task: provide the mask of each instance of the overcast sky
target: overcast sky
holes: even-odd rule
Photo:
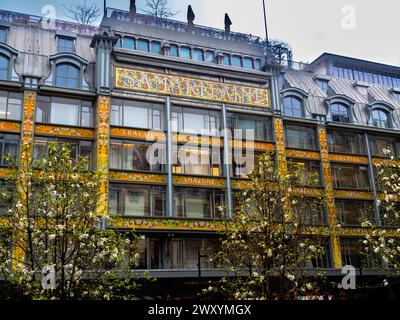
[[[397,36],[400,25],[398,15],[400,11],[400,0],[266,0],[268,15],[268,21],[269,35],[271,39],[280,39],[290,44],[294,52],[294,60],[299,61],[310,62],[324,52],[329,52],[389,64],[400,66],[400,42]],[[228,12],[233,23],[232,30],[261,36],[265,35],[261,0],[170,0],[171,5],[175,11],[180,11],[175,18],[185,21],[187,6],[191,4],[196,15],[195,23],[219,28],[223,28],[224,14]],[[56,10],[57,18],[66,19],[62,4],[79,3],[83,0],[0,0],[0,9],[41,15],[42,8],[47,5],[53,5]],[[129,0],[107,0],[108,6],[127,10],[129,6]],[[103,0],[87,0],[88,3],[96,3],[99,7],[103,8]],[[143,9],[145,0],[137,0],[138,10]]]

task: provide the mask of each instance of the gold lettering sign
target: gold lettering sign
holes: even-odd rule
[[[268,88],[262,87],[243,86],[229,83],[224,83],[184,77],[161,74],[117,67],[115,80],[117,88],[131,90],[165,94],[184,97],[236,104],[270,108],[269,93]]]
[[[174,176],[173,179],[174,179],[174,183],[178,185],[193,185],[197,186],[216,187],[224,187],[225,185],[225,181],[224,179],[212,178],[194,177],[186,176]]]

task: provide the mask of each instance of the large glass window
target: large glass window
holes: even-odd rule
[[[218,240],[214,238],[182,237],[175,237],[161,236],[159,237],[151,236],[139,241],[140,255],[137,261],[137,269],[153,270],[162,269],[168,270],[175,269],[197,270],[199,262],[202,270],[215,269],[215,264],[208,259],[213,256],[217,251],[218,245]]]
[[[92,102],[72,99],[68,99],[52,97],[39,96],[37,100],[36,121],[40,123],[44,123],[64,125],[87,127],[93,127],[93,116],[94,111]]]
[[[221,174],[222,153],[219,149],[211,150],[213,148],[192,146],[185,145],[183,146],[178,146],[178,148],[175,148],[173,156],[173,173],[184,174],[203,175],[212,176],[220,176]]]
[[[56,86],[70,88],[79,88],[79,75],[80,69],[76,66],[69,64],[64,63],[56,66]]]
[[[303,115],[303,105],[301,100],[295,97],[289,96],[290,97],[285,97],[283,101],[284,107],[284,113],[286,116],[297,117],[302,117]]]
[[[331,165],[331,169],[333,181],[334,188],[355,189],[369,190],[370,186],[369,181],[368,168],[367,166],[349,165],[333,163]]]
[[[358,154],[362,154],[362,155],[366,153],[364,140],[362,134],[353,132],[345,131],[331,130],[327,132],[327,140],[328,144],[329,152],[335,153]]]
[[[377,136],[369,135],[369,141],[371,154],[374,156],[396,156],[400,155],[400,139],[396,139],[389,137],[381,137]]]
[[[249,178],[250,175],[259,162],[259,158],[261,153],[254,153],[253,149],[251,154],[250,151],[247,155],[245,151],[243,151],[243,153],[239,158],[237,155],[233,154],[230,155],[232,159],[233,167],[232,165],[233,176],[239,178]]]
[[[293,125],[286,125],[285,128],[286,147],[289,148],[302,149],[317,150],[316,132],[314,128],[305,127]]]
[[[172,131],[182,133],[196,134],[217,135],[219,134],[220,126],[220,114],[216,111],[188,108],[177,107],[173,107],[171,117],[172,117],[171,122]]]
[[[127,141],[119,140],[111,140],[110,145],[110,169],[123,170],[150,171],[155,172],[159,172],[163,170],[162,164],[150,164],[147,158],[147,151],[151,144],[144,142]]]
[[[75,43],[74,45],[75,40],[73,38],[63,37],[58,37],[58,53],[65,53],[63,52],[71,53],[75,53]]]
[[[302,198],[304,200],[298,201],[297,205],[293,206],[293,212],[295,216],[297,221],[305,225],[327,225],[327,214],[326,207],[323,202],[319,199],[309,198]]]
[[[7,196],[3,194],[4,195],[1,199],[0,204],[0,216],[10,214],[8,211],[12,207],[13,201],[15,198],[15,193],[16,195],[15,188],[8,184],[4,180],[0,180],[0,194],[4,193],[2,192],[7,192]],[[5,241],[2,237],[2,233],[0,231],[0,241]]]
[[[332,104],[330,108],[331,112],[332,120],[338,122],[346,123],[350,123],[350,118],[349,111],[348,107],[342,104],[336,103],[334,104]]]
[[[89,169],[92,165],[93,153],[93,144],[91,141],[77,140],[68,139],[54,138],[36,137],[34,143],[33,156],[34,160],[40,160],[48,154],[48,148],[50,142],[54,142],[62,144],[67,144],[71,149],[71,157],[73,161],[78,161],[81,156],[89,160]]]
[[[372,111],[372,117],[373,125],[377,127],[384,128],[389,128],[390,126],[389,120],[389,116],[388,112],[382,109],[376,109]]]
[[[22,94],[20,93],[16,93],[4,91],[0,91],[0,119],[17,120],[21,120],[22,98]]]
[[[19,147],[19,136],[17,135],[4,134],[0,133],[0,166],[6,166],[11,164],[7,161],[6,156],[10,156],[16,161],[18,161]]]
[[[346,226],[360,226],[364,219],[372,220],[373,216],[373,206],[371,201],[356,200],[342,199],[335,199],[335,208],[337,220],[341,225]]]
[[[297,178],[299,184],[307,186],[321,186],[321,174],[320,163],[317,161],[304,160],[294,159],[288,159],[288,172],[293,175]]]
[[[164,107],[163,105],[139,101],[126,100],[112,99],[111,106],[111,125],[144,129],[163,130],[164,128]]]
[[[159,217],[165,215],[166,197],[166,190],[165,186],[132,185],[126,184],[127,185],[110,184],[109,199],[110,214],[119,215],[130,217],[131,216],[142,216]]]
[[[340,241],[341,250],[342,258],[342,265],[351,265],[357,268],[378,268],[381,264],[381,260],[378,255],[371,252],[369,255],[363,255],[364,249],[364,245],[362,244],[363,238],[341,238]]]
[[[272,141],[273,139],[272,122],[271,118],[241,114],[229,114],[228,119],[228,126],[232,131],[236,129],[242,129],[242,139],[246,139],[246,130],[251,130],[254,134],[254,139],[264,141]],[[234,135],[233,131],[231,135]]]
[[[0,55],[0,80],[7,80],[9,77],[9,59],[6,57],[2,55]]]
[[[217,208],[224,203],[224,194],[223,190],[213,189],[189,188],[176,187],[174,194],[175,216],[179,217],[204,219],[217,218],[222,218],[221,211]]]

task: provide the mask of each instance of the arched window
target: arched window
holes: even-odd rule
[[[302,117],[303,115],[303,105],[301,100],[295,97],[291,96],[284,98],[284,113],[286,116],[297,117]]]
[[[7,57],[0,55],[0,79],[4,80],[8,79],[9,73],[9,60]]]
[[[79,88],[79,72],[80,72],[79,68],[71,64],[64,63],[62,64],[57,65],[56,70],[56,86],[70,88]]]
[[[376,109],[372,111],[372,117],[373,125],[377,127],[384,128],[389,128],[389,116],[388,112],[382,109]]]
[[[338,122],[346,123],[350,123],[350,118],[349,111],[348,107],[342,104],[338,103],[335,103],[331,105],[331,112],[332,120]]]

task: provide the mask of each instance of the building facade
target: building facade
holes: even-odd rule
[[[348,263],[359,268],[359,241],[365,231],[360,227],[359,214],[367,210],[379,225],[389,230],[376,199],[379,189],[375,180],[375,165],[388,155],[382,151],[388,149],[392,155],[400,156],[400,68],[325,53],[309,65],[298,65],[291,61],[291,53],[279,44],[269,46],[259,38],[226,30],[222,30],[169,20],[158,20],[149,16],[108,8],[99,28],[90,27],[0,10],[0,177],[6,177],[7,167],[3,155],[10,152],[23,161],[31,156],[37,159],[46,152],[49,141],[67,142],[73,145],[74,156],[84,155],[90,158],[91,166],[102,173],[102,195],[109,205],[101,211],[118,217],[115,228],[136,230],[146,236],[140,243],[142,254],[138,262],[138,268],[149,272],[169,285],[179,283],[189,287],[200,277],[208,279],[222,275],[206,258],[215,250],[223,221],[232,215],[233,191],[246,188],[249,182],[244,162],[234,155],[242,154],[256,163],[258,154],[268,152],[275,155],[278,167],[287,169],[300,168],[304,176],[304,185],[300,187],[311,196],[324,195],[328,205],[316,216],[309,217],[309,223],[321,226],[327,239],[326,257],[314,266],[335,272]],[[230,136],[227,132],[235,129],[254,130],[254,142],[243,131],[241,136]],[[227,206],[226,213],[216,209],[221,203]],[[161,161],[149,164],[149,154]],[[0,203],[1,220],[7,218]],[[30,150],[21,149],[22,143],[31,146]],[[320,177],[311,183],[307,176]],[[182,161],[184,157],[203,161]]]

